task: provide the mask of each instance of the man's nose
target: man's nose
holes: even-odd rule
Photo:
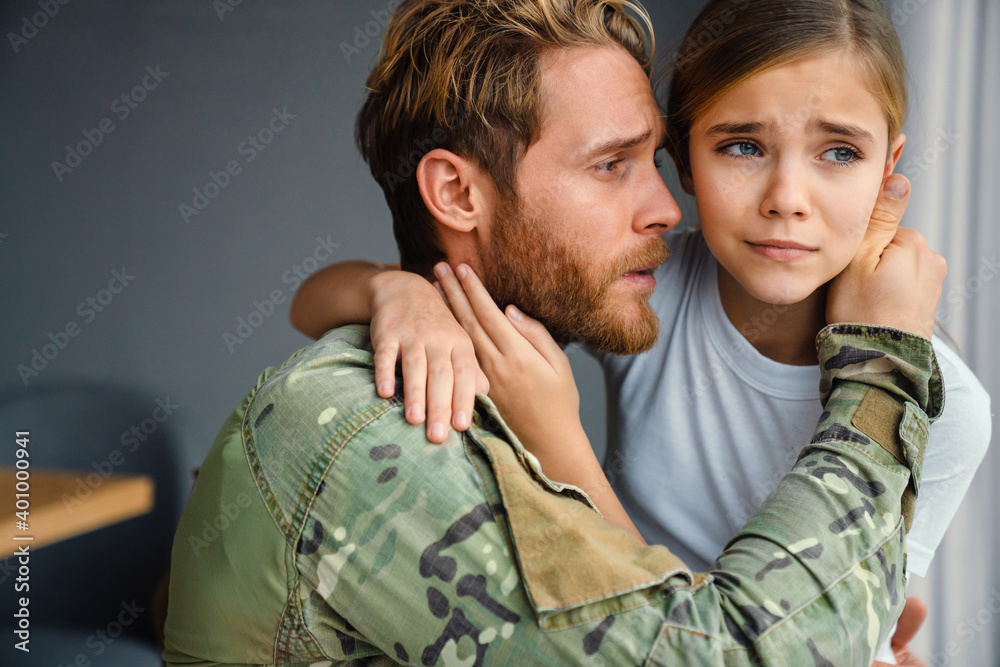
[[[643,191],[642,205],[634,220],[634,229],[638,233],[659,235],[676,227],[681,219],[681,211],[676,201],[658,172],[654,170],[649,177]]]

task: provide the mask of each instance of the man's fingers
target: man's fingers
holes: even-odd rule
[[[869,262],[876,262],[882,252],[894,238],[906,208],[910,193],[910,183],[904,176],[897,174],[890,174],[884,181],[870,219],[866,234],[858,256]]]
[[[920,598],[910,597],[906,601],[897,623],[897,627],[891,641],[892,648],[905,648],[923,624],[927,614],[926,604]]]

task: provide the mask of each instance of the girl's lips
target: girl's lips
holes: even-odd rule
[[[747,242],[750,248],[753,252],[769,259],[780,261],[791,261],[801,259],[809,256],[818,250],[792,241],[778,240],[770,239],[756,242]]]

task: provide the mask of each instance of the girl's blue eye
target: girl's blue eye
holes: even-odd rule
[[[858,153],[852,149],[847,147],[838,147],[827,150],[824,153],[825,158],[835,163],[842,164],[849,164],[860,158]]]
[[[745,141],[738,141],[723,147],[720,152],[736,157],[755,157],[761,154],[760,150],[755,143]]]

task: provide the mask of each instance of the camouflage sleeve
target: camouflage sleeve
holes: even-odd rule
[[[722,649],[728,664],[868,665],[904,603],[905,532],[917,488],[929,421],[941,413],[944,390],[930,341],[887,328],[839,324],[822,330],[817,339],[822,374],[821,391],[825,409],[813,438],[791,471],[715,562],[712,585],[691,593],[686,616],[707,618],[720,611],[726,631]],[[692,625],[666,623],[663,646],[691,644]],[[657,649],[658,662],[684,661],[681,653]],[[683,593],[669,602],[669,615],[688,603]]]
[[[304,655],[336,664],[507,665],[867,665],[902,606],[905,541],[902,498],[916,490],[929,416],[939,413],[942,390],[930,342],[900,332],[872,327],[831,327],[819,336],[826,413],[795,467],[719,558],[710,574],[693,574],[662,546],[645,546],[629,532],[607,524],[580,494],[550,483],[487,403],[477,408],[472,429],[437,446],[425,443],[422,427],[406,424],[400,404],[383,402],[338,424],[305,494],[299,531],[287,537],[293,547],[296,596],[282,623],[282,655]]]

